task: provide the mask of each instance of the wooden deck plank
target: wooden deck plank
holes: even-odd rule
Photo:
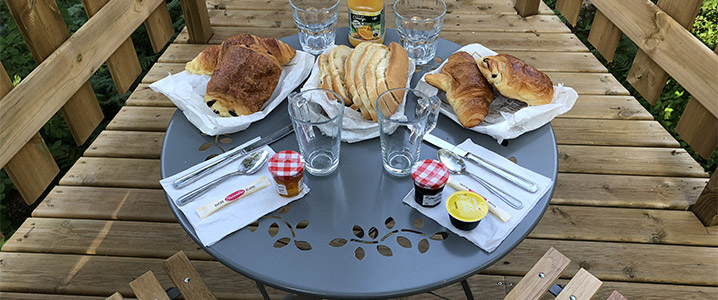
[[[175,107],[171,100],[162,94],[152,91],[148,84],[139,84],[135,90],[130,96],[124,104],[128,106],[169,107]]]
[[[71,186],[57,186],[52,189],[44,200],[33,212],[33,217],[88,219],[141,221],[170,222],[177,222],[168,205],[164,191],[160,189],[141,189]]]
[[[607,119],[638,120],[654,120],[653,116],[632,96],[617,96],[595,95],[581,95],[570,111],[557,118],[584,118]]]
[[[105,130],[93,142],[83,154],[87,157],[114,157],[137,158],[160,158],[162,145],[165,136],[164,132],[119,131]]]
[[[0,292],[0,299],[7,300],[76,300],[104,300],[108,297],[104,296],[92,296],[70,295],[48,294],[19,293]],[[122,297],[126,300],[133,299]]]
[[[559,172],[586,173],[625,175],[652,175],[659,176],[696,177],[707,178],[708,174],[704,172],[702,167],[682,148],[658,148],[636,147],[595,146],[573,145],[558,145]]]
[[[556,138],[557,144],[594,145],[633,146],[666,147],[672,147],[677,148],[681,146],[657,121],[625,120],[595,120],[591,119],[579,120],[563,118],[558,118],[551,121]]]
[[[152,107],[124,106],[107,126],[107,130],[119,130],[142,131],[154,131],[165,132],[176,109],[171,107]]]
[[[582,267],[601,280],[700,285],[707,285],[714,286],[718,285],[718,258],[718,248],[712,247],[683,246],[646,244],[539,239],[528,238],[505,257],[482,272],[482,274],[523,276],[549,248],[553,247],[566,256],[571,260],[571,266],[562,274],[562,278],[570,278]]]
[[[455,13],[454,15],[445,17],[441,32],[462,31],[509,32],[570,33],[570,31],[556,15],[536,15],[524,18],[517,15],[499,14],[471,14]],[[237,10],[220,10],[210,9],[208,11],[211,23],[213,27],[227,26],[240,29],[249,28],[285,28],[296,29],[291,12],[271,10],[261,11]],[[348,24],[348,14],[338,14],[338,24]],[[394,24],[394,14],[387,14],[385,24]]]
[[[111,158],[81,157],[71,168],[60,181],[60,185],[89,186],[112,187],[147,188],[160,188],[159,180],[161,179],[160,172],[160,161],[156,159]]]
[[[551,201],[552,204],[644,208],[687,210],[688,206],[694,203],[709,180],[702,178],[690,178],[599,174],[559,173],[554,194]]]

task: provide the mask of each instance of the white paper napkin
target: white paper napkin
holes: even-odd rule
[[[186,205],[179,207],[195,231],[198,237],[204,246],[210,246],[230,234],[250,224],[265,215],[293,201],[301,198],[311,190],[305,184],[302,192],[295,197],[287,198],[280,196],[276,191],[275,183],[266,164],[255,175],[235,176],[228,179]],[[160,180],[161,185],[172,200],[172,205],[176,205],[176,199],[202,185],[227,173],[236,171],[240,164],[241,158],[218,170],[179,190],[172,187],[172,182],[182,176],[228,154],[224,153],[212,159],[196,165],[184,171],[167,178]],[[196,211],[199,208],[210,203],[223,198],[232,193],[247,186],[262,177],[266,176],[271,185],[241,199],[237,200],[204,219],[200,218]],[[270,157],[275,153],[268,145],[261,149],[269,151]],[[245,147],[260,138],[256,138],[238,147]]]
[[[465,184],[476,192],[511,214],[511,219],[505,223],[489,212],[474,230],[467,231],[456,228],[451,223],[445,204],[449,196],[456,191],[448,185],[443,189],[442,202],[438,205],[431,208],[423,207],[414,201],[414,190],[412,189],[403,200],[404,202],[458,235],[463,237],[475,244],[482,249],[488,252],[494,251],[508,235],[523,219],[528,213],[545,194],[554,183],[551,179],[520,166],[501,156],[485,148],[475,144],[469,138],[458,147],[484,159],[492,162],[508,170],[532,180],[540,187],[536,193],[530,193],[516,186],[502,178],[478,166],[466,161],[467,170],[492,184],[523,202],[525,206],[520,210],[514,209],[502,201],[469,176],[465,175],[451,175],[452,177]]]
[[[285,99],[297,87],[308,77],[315,57],[308,53],[297,50],[294,58],[282,68],[282,73],[278,84],[269,100],[264,105],[260,111],[252,114],[235,117],[221,117],[215,114],[204,102],[204,96],[207,84],[211,77],[207,75],[198,75],[185,71],[169,76],[150,85],[152,90],[163,94],[169,98],[184,114],[191,123],[204,133],[212,136],[237,132],[248,128],[250,124],[264,118]]]
[[[507,139],[513,139],[526,132],[534,130],[544,125],[557,116],[569,111],[573,106],[578,98],[576,91],[569,87],[564,87],[562,83],[558,83],[554,88],[553,100],[550,104],[535,106],[528,106],[522,102],[504,97],[495,90],[495,98],[489,109],[489,113],[479,125],[468,129],[494,137],[500,143]],[[416,89],[430,95],[437,95],[445,101],[445,94],[435,87],[427,83],[425,79],[426,74],[431,74],[439,72],[448,59],[446,59],[437,69],[426,73],[417,84]],[[480,57],[497,55],[497,53],[479,44],[469,44],[456,51],[464,51],[472,55],[476,60]],[[449,104],[442,102],[441,112],[458,124],[460,124],[456,114]]]
[[[345,106],[342,124],[342,141],[352,143],[379,137],[379,130],[378,123],[364,118],[361,113]],[[313,89],[319,87],[321,78],[317,59],[312,68],[311,74],[304,85],[301,90]],[[410,88],[411,79],[415,70],[415,65],[414,60],[410,59],[407,82],[405,87]],[[395,114],[404,115],[404,102],[402,102]],[[324,51],[324,54],[328,54],[335,46],[332,46]]]

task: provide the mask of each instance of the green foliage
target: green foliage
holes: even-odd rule
[[[77,146],[61,113],[55,114],[43,127],[40,131],[50,151],[61,170],[57,180],[62,177],[109,122],[115,116],[131,93],[150,68],[160,56],[153,51],[143,24],[131,36],[134,45],[143,71],[128,93],[118,94],[111,76],[105,64],[91,77],[90,81],[105,116],[103,121],[84,145]],[[37,65],[24,40],[4,0],[0,0],[0,60],[16,85],[32,71]],[[0,170],[0,231],[2,235],[0,246],[21,224],[31,211],[17,195],[17,191],[4,170]],[[76,32],[88,19],[80,0],[57,0],[57,5],[70,33]],[[179,0],[172,0],[168,5],[176,35],[185,25]],[[21,202],[19,207],[10,201]]]
[[[588,41],[588,37],[595,13],[595,8],[591,6],[582,8],[576,26],[572,27],[573,32],[608,69],[611,74],[643,105],[666,130],[678,140],[683,148],[687,150],[706,171],[712,174],[718,165],[718,149],[714,152],[710,159],[706,160],[701,157],[676,133],[675,128],[690,98],[690,94],[673,79],[669,78],[656,104],[651,106],[626,80],[627,76],[638,48],[629,38],[623,35],[620,40],[612,62],[608,62],[603,57]],[[718,0],[705,0],[693,25],[691,32],[707,46],[711,49],[715,48],[718,43]],[[556,14],[561,15],[555,8],[555,0],[543,0],[547,5],[553,9]],[[570,26],[563,17],[560,18]]]

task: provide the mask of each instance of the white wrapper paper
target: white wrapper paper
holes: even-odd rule
[[[342,124],[342,141],[352,143],[379,137],[379,130],[378,123],[371,120],[366,120],[361,113],[345,106]],[[302,88],[302,91],[310,89],[318,88],[320,84],[320,73],[317,59],[312,68],[311,74]],[[415,70],[415,66],[414,61],[410,59],[407,82],[405,87],[409,88],[410,86],[412,76]],[[404,104],[403,100],[396,113],[394,114],[404,115]],[[323,52],[327,55],[333,47],[331,47]]]
[[[528,106],[524,103],[517,100],[507,98],[501,95],[495,90],[495,98],[489,109],[489,113],[479,125],[468,129],[494,137],[500,143],[507,139],[513,139],[524,133],[537,129],[551,121],[555,117],[569,111],[573,106],[579,95],[571,88],[560,83],[555,85],[553,98],[550,104],[535,106]],[[458,124],[460,124],[455,112],[446,101],[445,93],[426,82],[424,74],[415,88],[429,95],[438,95],[442,100],[441,112]],[[469,44],[456,51],[464,51],[472,55],[476,60],[480,57],[497,55],[497,53],[479,44]],[[439,72],[447,60],[442,63],[437,69],[426,74],[431,74]]]
[[[199,75],[184,71],[177,74],[169,74],[169,76],[150,85],[151,90],[164,94],[183,112],[187,119],[203,133],[212,136],[237,132],[248,128],[250,124],[264,118],[285,99],[297,87],[308,77],[315,57],[305,52],[297,50],[294,58],[282,68],[282,73],[278,84],[269,100],[264,105],[260,111],[252,114],[235,117],[221,117],[215,114],[204,102],[204,96],[207,84],[210,79],[210,75]]]

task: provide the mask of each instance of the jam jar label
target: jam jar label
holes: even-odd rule
[[[441,202],[442,197],[442,193],[441,192],[434,195],[423,195],[422,204],[424,206],[434,206]]]
[[[288,192],[286,186],[281,184],[277,184],[276,186],[277,192],[281,195],[288,195]]]

